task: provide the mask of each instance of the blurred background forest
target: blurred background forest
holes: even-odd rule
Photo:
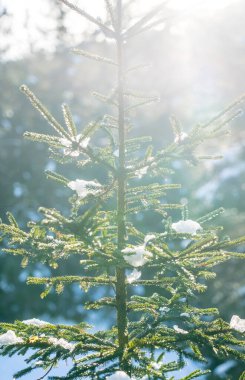
[[[110,111],[90,95],[95,89],[105,94],[115,79],[108,68],[71,54],[71,48],[76,47],[109,56],[114,54],[113,46],[81,19],[73,15],[55,0],[17,1],[1,0],[0,6],[0,215],[3,220],[7,211],[11,211],[23,227],[30,220],[38,220],[38,206],[53,207],[67,212],[67,191],[45,178],[44,169],[55,169],[56,163],[49,159],[46,146],[25,141],[22,136],[24,131],[46,132],[48,127],[19,91],[18,87],[23,83],[27,84],[48,107],[57,118],[62,120],[60,106],[64,101],[70,105],[80,130],[90,121]],[[187,12],[185,8],[175,9],[166,6],[166,19],[161,29],[146,33],[127,46],[128,60],[132,63],[150,63],[151,67],[138,73],[132,73],[130,86],[160,97],[160,102],[137,111],[134,116],[134,133],[140,135],[152,135],[156,147],[173,140],[169,119],[173,113],[181,122],[186,133],[193,124],[205,122],[245,91],[245,34],[244,30],[245,0],[223,1],[223,6]],[[184,162],[173,161],[174,181],[183,185],[181,192],[174,192],[175,202],[189,200],[190,217],[194,219],[222,205],[226,210],[218,223],[224,226],[224,233],[234,237],[244,234],[245,216],[244,194],[245,190],[245,118],[243,115],[231,123],[231,134],[202,148],[202,154],[214,153],[225,157],[219,161],[204,161],[195,167],[188,167]],[[8,256],[1,252],[0,257],[0,321],[9,321],[36,317],[52,321],[79,322],[87,315],[81,304],[89,296],[73,288],[67,289],[62,296],[52,294],[41,302],[40,289],[24,284],[28,275],[47,275],[47,269],[40,265],[21,269],[20,260]],[[244,318],[245,300],[245,287],[244,264],[235,260],[217,267],[217,278],[209,282],[209,290],[198,299],[198,303],[203,306],[218,307],[223,318],[228,321],[234,313]],[[230,361],[223,364],[211,356],[209,365],[215,370],[209,379],[237,379],[243,364]],[[59,269],[60,273],[78,273],[77,260]],[[141,9],[139,1],[128,1],[127,11],[130,17],[136,5]],[[151,231],[154,222],[149,214],[144,221],[144,229]],[[70,167],[65,167],[63,174],[70,178],[76,178]],[[99,12],[96,7],[102,0],[88,2]],[[82,6],[87,1],[80,1]],[[163,228],[160,222],[157,227]]]

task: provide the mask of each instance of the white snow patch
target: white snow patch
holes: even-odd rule
[[[181,313],[180,316],[183,317],[189,318],[190,316],[190,314],[188,313]]]
[[[235,315],[233,315],[230,322],[230,327],[235,330],[239,332],[244,333],[245,331],[245,319],[241,319],[239,316]]]
[[[119,149],[116,149],[113,153],[114,156],[118,158],[119,156]]]
[[[75,349],[75,344],[70,343],[64,339],[62,338],[58,339],[54,337],[50,337],[48,340],[48,342],[55,346],[59,346],[67,350],[72,351]]]
[[[164,314],[170,311],[170,308],[165,306],[161,307],[160,306],[159,311]]]
[[[39,327],[48,326],[46,325],[51,325],[51,324],[45,321],[34,318],[32,319],[24,320],[21,322],[27,325],[31,325]]]
[[[188,334],[188,331],[185,330],[178,327],[178,325],[174,325],[173,328],[177,333],[184,334]]]
[[[14,331],[10,330],[7,331],[7,332],[1,335],[0,336],[0,346],[4,346],[13,345],[19,343],[23,343],[23,339],[19,337],[17,337]]]
[[[152,368],[154,368],[155,370],[159,370],[161,367],[161,363],[153,362],[152,364],[151,362]]]
[[[134,267],[138,267],[142,266],[152,257],[152,253],[148,251],[145,249],[145,245],[138,245],[140,246],[131,247],[133,248],[129,247],[124,249],[121,251],[125,254],[124,256],[124,260],[128,263]]]
[[[178,233],[186,233],[194,235],[196,235],[196,234],[198,230],[202,230],[202,228],[199,223],[189,219],[190,220],[182,220],[176,223],[173,223],[172,225],[172,229],[176,231]]]
[[[88,195],[91,194],[95,195],[99,193],[97,192],[100,192],[102,185],[95,181],[89,181],[78,179],[74,180],[76,181],[70,181],[67,185],[68,187],[77,192],[78,197],[80,198],[84,198]]]
[[[146,244],[150,241],[156,238],[157,237],[153,234],[147,234],[144,239],[144,243]]]
[[[146,166],[142,168],[135,171],[135,175],[140,179],[146,174],[147,174],[147,173],[149,166]]]
[[[175,140],[174,138],[174,142],[178,144],[179,143],[185,140],[188,136],[188,134],[184,132],[181,132],[180,135],[176,135]]]
[[[141,272],[136,269],[135,269],[128,275],[127,276],[127,282],[130,284],[134,282],[140,278],[141,276]]]

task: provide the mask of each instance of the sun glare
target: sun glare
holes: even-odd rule
[[[202,10],[204,9],[209,10],[216,10],[224,8],[231,4],[236,2],[237,0],[186,0],[172,0],[168,2],[168,3],[170,7],[178,9],[190,9],[192,8],[196,10]]]
[[[25,0],[23,3],[18,0],[2,0],[2,6],[6,6],[9,12],[12,16],[12,25],[11,23],[12,32],[9,36],[5,36],[5,44],[11,46],[9,53],[11,58],[19,57],[25,54],[28,49],[28,42],[31,38],[36,47],[44,48],[49,51],[52,50],[52,41],[45,39],[45,46],[41,46],[44,40],[40,39],[39,30],[45,27],[50,29],[54,28],[52,19],[46,16],[50,13],[50,0]],[[138,18],[145,14],[146,12],[151,10],[154,6],[163,3],[168,10],[181,16],[181,20],[199,16],[207,18],[210,16],[215,16],[218,11],[226,12],[225,8],[238,2],[240,0],[150,0],[138,0],[134,1],[128,0],[124,0],[127,9]],[[71,11],[68,11],[66,24],[67,28],[74,39],[79,38],[81,41],[81,35],[85,33],[90,34],[93,29],[93,25],[85,20],[81,20],[80,16]],[[82,8],[95,17],[105,19],[106,15],[104,0],[70,0],[75,4]]]
[[[139,0],[132,3],[132,8],[139,10],[139,6],[142,13],[150,9],[154,6],[162,3],[164,5],[168,8],[178,10],[187,10],[191,11],[192,10],[198,12],[198,11],[209,10],[214,11],[225,8],[233,3],[237,2],[239,0],[164,0],[166,1],[160,0]],[[91,8],[96,8],[96,0],[92,0],[90,4]]]

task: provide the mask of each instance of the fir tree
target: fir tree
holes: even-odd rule
[[[151,144],[151,137],[146,136],[134,138],[130,136],[133,125],[129,118],[131,109],[159,100],[155,96],[144,95],[128,88],[128,76],[134,70],[140,70],[141,66],[130,67],[125,60],[125,42],[162,22],[162,5],[156,7],[129,27],[124,19],[122,0],[114,1],[104,0],[110,21],[105,23],[82,10],[67,0],[59,0],[97,26],[106,37],[114,41],[117,56],[113,59],[76,49],[75,53],[111,66],[117,73],[117,85],[108,95],[94,93],[97,98],[115,107],[116,111],[113,115],[105,115],[90,123],[78,132],[70,110],[66,104],[62,105],[64,125],[60,124],[27,86],[23,85],[21,90],[53,129],[53,134],[26,132],[25,137],[34,141],[47,143],[50,148],[51,156],[61,164],[75,164],[81,173],[78,179],[66,178],[61,174],[47,171],[47,176],[65,186],[72,195],[70,199],[71,209],[70,215],[63,215],[57,210],[40,207],[39,211],[43,216],[40,222],[30,222],[27,230],[22,230],[12,214],[8,214],[9,224],[0,224],[1,236],[9,242],[5,252],[22,257],[22,267],[31,262],[43,263],[54,269],[74,255],[81,257],[81,268],[87,272],[86,276],[66,275],[62,276],[29,278],[27,283],[45,286],[40,298],[46,297],[54,288],[59,295],[68,284],[78,283],[84,292],[91,287],[109,286],[112,295],[86,304],[87,308],[93,310],[108,308],[108,315],[116,315],[116,325],[102,331],[91,332],[85,320],[78,325],[56,325],[36,319],[0,324],[1,332],[0,338],[1,354],[10,356],[16,353],[24,355],[31,349],[26,368],[14,376],[19,378],[39,367],[47,370],[47,375],[59,361],[69,358],[73,359],[73,367],[62,377],[50,376],[50,379],[106,379],[110,380],[137,379],[174,379],[174,371],[183,369],[188,358],[205,364],[207,350],[225,360],[232,358],[244,361],[245,355],[242,335],[245,331],[245,320],[234,315],[229,324],[220,318],[217,310],[213,308],[202,309],[197,306],[199,294],[206,290],[205,280],[214,277],[213,267],[231,258],[245,258],[235,248],[245,242],[245,236],[235,240],[222,236],[220,227],[214,227],[210,222],[222,213],[223,209],[215,210],[195,221],[190,218],[186,204],[169,204],[167,195],[169,191],[179,189],[180,185],[165,180],[172,174],[171,162],[177,158],[195,164],[201,159],[214,159],[218,157],[198,156],[197,147],[206,140],[225,135],[227,123],[238,114],[237,107],[245,97],[239,98],[206,124],[193,127],[189,133],[184,132],[179,121],[173,116],[170,120],[175,137],[172,143],[155,152]],[[134,222],[134,214],[151,211],[163,220],[162,232],[149,231],[146,235]],[[103,183],[93,178],[83,179],[83,169],[97,166],[105,174]],[[188,380],[197,378],[209,371],[196,370],[182,379]],[[145,296],[134,295],[134,287],[142,285],[147,291]],[[97,132],[104,133],[108,144],[102,147],[96,137]],[[175,352],[177,359],[172,361],[165,360],[164,355],[168,352]],[[173,210],[177,220],[173,222],[171,216]]]

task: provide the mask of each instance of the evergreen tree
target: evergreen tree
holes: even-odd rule
[[[222,236],[221,227],[214,227],[210,222],[222,213],[223,209],[219,208],[195,221],[191,219],[186,205],[169,203],[167,193],[180,187],[169,179],[171,174],[170,163],[177,158],[195,165],[199,159],[214,159],[218,157],[198,156],[197,148],[205,140],[224,135],[227,123],[237,115],[237,107],[245,97],[240,98],[206,124],[194,126],[187,136],[176,118],[171,116],[171,123],[175,136],[173,143],[155,152],[151,145],[151,137],[133,137],[133,125],[129,119],[131,111],[135,108],[158,100],[156,96],[144,95],[128,88],[128,76],[142,66],[133,67],[127,66],[124,43],[162,22],[162,5],[153,8],[150,12],[129,27],[124,19],[122,0],[117,0],[114,6],[110,0],[105,0],[110,23],[93,17],[67,0],[59,0],[97,26],[106,37],[114,41],[116,48],[116,60],[76,49],[74,53],[112,66],[117,73],[117,85],[108,95],[94,93],[97,98],[115,107],[116,113],[112,115],[107,114],[90,123],[78,132],[70,110],[66,104],[62,105],[65,127],[59,123],[27,86],[23,85],[21,90],[51,126],[55,133],[49,134],[26,132],[24,136],[34,141],[47,143],[50,148],[51,156],[61,164],[75,164],[80,172],[88,168],[100,167],[100,179],[84,178],[82,174],[76,179],[67,178],[56,172],[47,171],[47,176],[65,186],[72,194],[70,199],[71,210],[69,215],[62,215],[58,210],[41,207],[38,211],[44,216],[40,222],[29,222],[27,231],[20,228],[13,215],[8,213],[9,224],[1,223],[0,229],[3,238],[9,242],[5,252],[22,257],[22,267],[31,262],[43,263],[54,269],[74,256],[80,256],[81,270],[88,272],[83,276],[68,275],[49,277],[30,277],[27,284],[43,285],[42,299],[54,289],[59,295],[66,285],[78,283],[83,291],[88,291],[90,287],[109,287],[108,296],[87,302],[86,308],[93,310],[108,308],[108,317],[116,323],[103,330],[90,329],[85,320],[77,325],[55,325],[34,318],[13,323],[1,323],[0,347],[2,355],[25,354],[31,349],[26,368],[14,376],[18,378],[40,367],[46,369],[48,374],[60,360],[73,359],[73,367],[62,377],[50,376],[50,379],[106,379],[110,380],[137,379],[174,379],[172,372],[183,369],[188,358],[201,363],[207,362],[205,355],[208,350],[225,361],[230,358],[242,361],[245,357],[243,335],[245,331],[245,321],[234,314],[229,324],[220,318],[215,308],[198,308],[198,296],[206,289],[205,280],[214,277],[213,267],[231,258],[245,258],[235,248],[245,242],[245,236],[234,240]],[[162,220],[162,231],[157,232],[154,226],[147,232],[136,222],[135,216],[154,211],[156,221]],[[196,370],[182,379],[189,380],[203,375],[209,371]],[[134,290],[139,285],[147,289],[145,296],[138,296]],[[176,359],[169,361],[164,357],[167,352],[176,353]],[[96,138],[103,133],[103,141]],[[173,223],[171,216],[178,220]],[[143,147],[146,154],[141,154]]]

